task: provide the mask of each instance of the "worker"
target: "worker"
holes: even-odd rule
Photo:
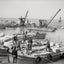
[[[13,39],[13,40],[17,45],[17,39],[18,41],[17,36],[18,35],[15,35]]]
[[[47,38],[47,42],[46,51],[50,51],[49,52],[51,51],[50,45],[50,42]]]
[[[22,23],[23,19],[22,16],[21,16],[20,20]]]
[[[10,52],[8,47],[7,51],[8,55],[8,61],[10,64],[10,58],[9,60],[10,56]]]
[[[29,52],[32,51],[32,44],[33,42],[31,37],[30,36],[28,43],[28,50]]]
[[[29,39],[30,47],[31,50],[32,48],[32,44],[33,42],[31,36]]]
[[[13,47],[12,53],[13,57],[13,63],[17,63],[17,58],[18,56],[17,51],[18,51],[16,47],[17,46]],[[16,61],[15,62],[15,60],[16,60]]]
[[[21,42],[18,42],[17,48],[20,50],[22,48],[20,46]]]
[[[28,32],[24,33],[23,41],[25,42],[27,39],[27,33]]]

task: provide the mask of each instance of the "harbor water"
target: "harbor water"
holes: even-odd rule
[[[58,42],[64,42],[64,29],[59,29],[56,32],[47,32],[46,38],[48,38],[50,41],[58,43]],[[7,28],[6,30],[2,30],[2,29],[0,29],[0,33],[5,33],[5,35],[11,35],[15,33],[22,33],[23,30],[24,30],[24,28]],[[22,58],[20,60],[18,60],[18,64],[35,64],[33,59],[24,59],[24,58]],[[52,63],[46,63],[46,64],[64,64],[64,59],[61,59]],[[0,59],[0,60],[5,61],[6,63],[3,64],[7,64],[7,61],[6,58],[2,58],[2,59]],[[43,61],[40,64],[45,64]],[[10,64],[12,64],[11,62]],[[26,29],[26,28],[25,28]],[[2,63],[1,63],[2,64]],[[9,64],[9,63],[8,64]]]
[[[47,32],[46,34],[46,38],[53,42],[64,42],[64,29],[59,29],[54,32]],[[10,35],[18,33],[23,33],[24,30],[26,30],[26,28],[19,27],[17,28],[10,28],[4,29],[0,29],[0,33],[4,33],[6,35]]]

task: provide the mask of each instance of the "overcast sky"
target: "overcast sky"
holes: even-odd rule
[[[62,9],[56,17],[57,19],[61,16],[63,20],[64,18],[64,0],[0,0],[0,17],[5,17],[14,18],[12,17],[17,18],[18,18],[22,16],[24,17],[27,10],[29,11],[28,16],[28,18],[36,18],[47,19],[51,19],[49,18],[53,17],[53,15],[59,10],[57,9]]]

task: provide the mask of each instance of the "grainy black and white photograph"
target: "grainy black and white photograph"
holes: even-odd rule
[[[64,0],[0,0],[0,64],[64,64]]]

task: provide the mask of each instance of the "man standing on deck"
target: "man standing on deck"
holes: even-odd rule
[[[32,44],[33,42],[31,37],[30,36],[28,43],[28,52],[29,50],[28,54],[31,50],[32,52]]]
[[[46,51],[50,51],[49,52],[51,51],[50,44],[50,42],[47,38],[47,44],[46,42],[47,47],[46,45]]]
[[[18,42],[17,48],[20,50],[21,49],[21,45],[20,47],[21,43],[22,42]]]
[[[27,39],[27,31],[23,34],[24,36],[23,41],[25,42]]]
[[[8,61],[10,64],[10,58],[9,60],[10,52],[8,47],[7,51],[8,55]]]
[[[17,53],[18,49],[17,51],[16,47],[17,46],[13,47],[12,53],[13,57],[13,63],[17,63],[17,59],[18,55]]]
[[[14,38],[13,39],[16,44],[17,44],[17,39],[18,41],[17,36],[18,35],[14,35]]]

